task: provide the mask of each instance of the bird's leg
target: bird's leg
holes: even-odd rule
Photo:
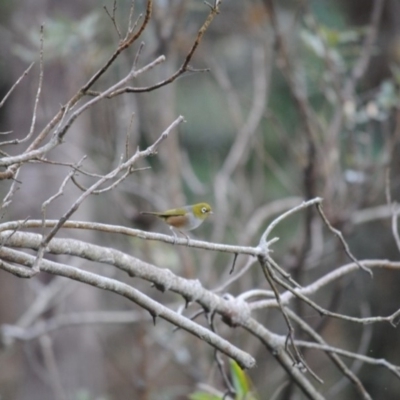
[[[174,243],[173,243],[175,246],[178,237],[175,231],[171,225],[170,228],[174,236]]]
[[[189,245],[190,241],[190,237],[184,232],[180,230],[179,231],[182,235],[186,237],[187,241],[187,245]]]

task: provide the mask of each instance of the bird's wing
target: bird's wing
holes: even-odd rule
[[[164,218],[172,217],[177,216],[177,217],[182,216],[184,216],[187,212],[184,208],[180,208],[178,209],[171,209],[164,212],[158,212],[157,215]]]

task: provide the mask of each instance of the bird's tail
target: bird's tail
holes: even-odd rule
[[[151,215],[158,216],[161,214],[158,212],[149,212],[141,211],[140,214],[143,215]]]

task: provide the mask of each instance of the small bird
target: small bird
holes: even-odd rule
[[[162,212],[141,212],[142,215],[154,215],[164,220],[169,226],[174,235],[175,239],[177,238],[174,228],[185,236],[189,242],[189,238],[184,231],[189,231],[195,229],[200,226],[209,215],[213,213],[210,205],[206,203],[199,203],[192,205],[184,206],[179,208],[167,210]]]

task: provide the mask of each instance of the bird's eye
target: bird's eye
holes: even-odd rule
[[[201,211],[203,214],[207,212],[206,206],[205,208],[204,206],[201,210]]]

